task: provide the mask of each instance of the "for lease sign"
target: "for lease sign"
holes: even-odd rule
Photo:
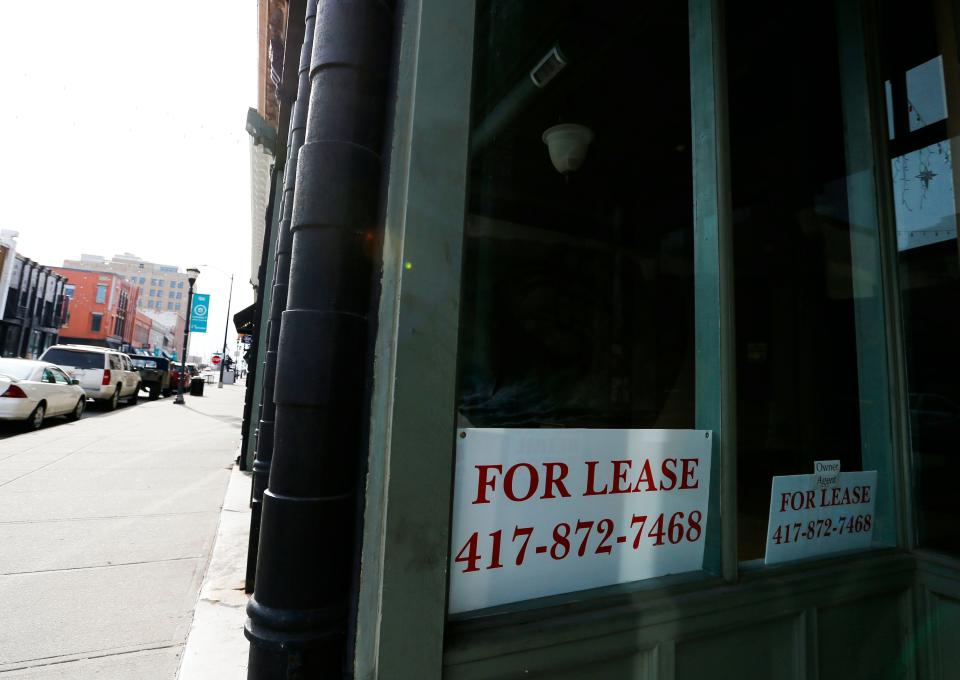
[[[765,556],[765,564],[773,564],[842,551],[867,549],[871,546],[874,522],[874,506],[877,471],[841,472],[839,461],[824,461],[815,463],[815,474],[773,477]]]
[[[465,612],[511,602],[702,569],[706,534],[712,447],[711,432],[699,430],[486,429],[470,428],[458,431],[451,547],[449,612]]]

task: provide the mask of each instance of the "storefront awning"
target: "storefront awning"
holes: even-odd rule
[[[238,333],[253,333],[255,329],[254,317],[256,304],[254,303],[238,312],[233,316],[235,328]]]

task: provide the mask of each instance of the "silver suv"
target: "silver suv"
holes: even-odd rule
[[[137,404],[140,387],[140,376],[127,355],[112,349],[82,345],[53,345],[44,352],[41,359],[61,367],[73,378],[77,380],[88,396],[111,410],[115,409],[120,399],[126,399],[128,404]]]

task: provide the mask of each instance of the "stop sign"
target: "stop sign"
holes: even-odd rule
[[[221,360],[220,356],[215,355],[213,356],[212,357],[212,364],[215,366],[219,364]]]

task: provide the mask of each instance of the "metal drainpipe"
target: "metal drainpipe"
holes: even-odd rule
[[[248,679],[340,677],[350,672],[352,655],[347,648],[348,611],[356,604],[350,581],[358,543],[355,528],[358,462],[362,452],[370,357],[368,347],[373,275],[372,234],[377,225],[382,166],[381,149],[386,113],[386,88],[394,28],[393,5],[381,0],[322,0],[318,9],[310,76],[312,81],[306,140],[299,157],[292,224],[293,248],[287,310],[283,313],[274,396],[276,405],[275,446],[268,488],[264,494],[255,592],[248,605],[246,634],[251,643]]]
[[[248,544],[246,584],[247,593],[255,587],[255,568],[258,557],[263,494],[267,487],[274,447],[275,404],[274,399],[276,367],[282,313],[286,308],[292,245],[291,221],[293,213],[294,194],[298,155],[305,137],[309,95],[311,83],[309,73],[316,14],[317,0],[309,0],[306,9],[304,41],[300,53],[298,90],[289,129],[283,191],[281,199],[281,219],[278,227],[275,271],[266,336],[267,348],[264,365],[264,380],[255,458],[252,471],[251,522]]]

